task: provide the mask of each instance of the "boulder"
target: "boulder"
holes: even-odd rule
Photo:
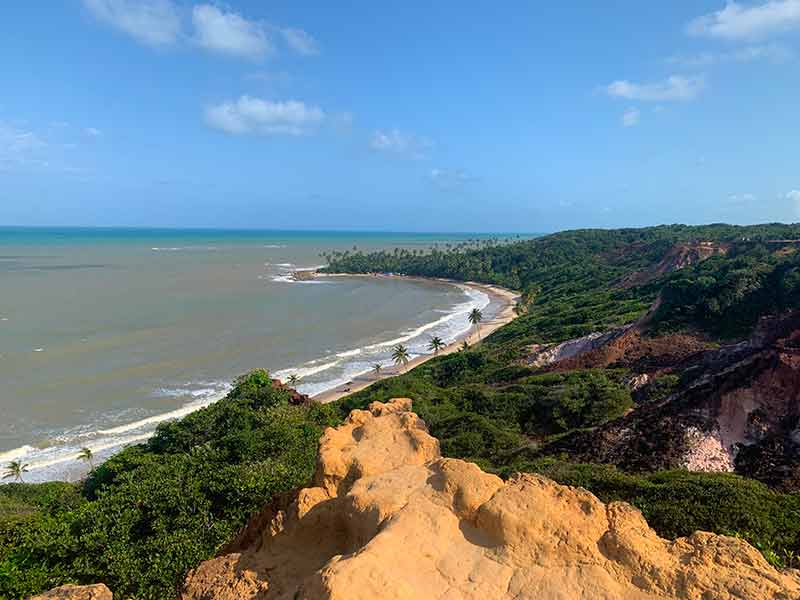
[[[42,594],[31,597],[29,600],[112,600],[112,593],[105,584],[81,585],[65,585],[51,590]]]

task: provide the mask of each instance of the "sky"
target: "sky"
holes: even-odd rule
[[[0,225],[137,226],[375,230],[540,232],[582,227],[639,226],[664,223],[800,221],[800,0],[727,3],[723,0],[492,3],[443,0],[420,2],[239,0],[222,3],[186,0],[34,0],[5,2],[0,26]]]

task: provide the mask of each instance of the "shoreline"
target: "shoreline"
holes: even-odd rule
[[[516,316],[513,311],[518,294],[510,290],[491,285],[437,278],[415,277],[396,275],[338,274],[320,274],[315,277],[375,277],[401,279],[423,282],[432,282],[445,283],[478,290],[488,295],[491,302],[483,310],[490,310],[491,318],[481,324],[480,331],[481,337],[485,337],[501,326],[511,321]],[[333,387],[308,397],[321,403],[331,402],[367,387],[376,381],[404,373],[434,357],[432,353],[413,358],[405,367],[386,366],[378,379],[369,371],[352,377],[351,381]],[[54,481],[73,481],[79,479],[86,470],[82,464],[77,463],[77,449],[75,454],[46,458],[30,466],[33,482]],[[125,447],[142,442],[153,435],[152,431],[135,435],[127,439],[92,448],[97,454],[98,465],[103,462]],[[474,328],[470,328],[440,350],[439,354],[448,354],[459,349],[464,339],[471,345],[478,341]],[[188,406],[182,406],[168,413],[187,411],[188,414],[206,405],[187,410]],[[2,453],[8,454],[24,450],[24,446]],[[63,464],[70,464],[71,468],[64,470],[57,468]],[[55,467],[58,471],[58,475],[46,475]],[[138,421],[132,424],[126,424],[121,427],[133,427]],[[144,419],[162,418],[161,414]],[[217,400],[212,400],[207,404],[212,404]],[[39,476],[33,475],[38,472]]]
[[[318,273],[316,277],[338,277],[397,278],[417,281],[447,283],[472,288],[487,294],[490,299],[490,307],[493,303],[496,307],[491,319],[480,324],[480,332],[476,332],[472,327],[449,343],[436,355],[432,353],[419,356],[409,361],[406,365],[385,367],[377,377],[370,372],[355,376],[351,381],[311,396],[311,399],[322,404],[333,402],[367,388],[376,382],[403,374],[435,357],[457,352],[465,340],[471,346],[481,341],[496,330],[512,321],[518,316],[514,310],[521,293],[498,286],[468,281],[460,281],[444,278],[380,274]]]

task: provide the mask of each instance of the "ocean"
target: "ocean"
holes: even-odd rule
[[[414,355],[424,354],[431,334],[450,341],[468,329],[467,314],[473,307],[487,308],[490,298],[478,290],[444,283],[382,278],[328,278],[311,281],[292,281],[292,270],[320,266],[322,251],[403,247],[415,248],[473,238],[477,235],[326,232],[26,228],[0,228],[0,465],[16,459],[30,464],[26,481],[74,479],[86,472],[75,456],[86,445],[101,459],[152,434],[159,423],[186,415],[225,396],[234,377],[254,368],[265,368],[282,380],[295,373],[300,379],[298,390],[311,395],[330,389],[372,368],[375,363],[391,365],[391,346],[403,341]]]

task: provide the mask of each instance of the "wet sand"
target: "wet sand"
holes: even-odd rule
[[[500,327],[514,320],[517,315],[514,309],[520,293],[497,286],[470,282],[462,282],[439,278],[408,277],[396,275],[340,275],[350,277],[402,277],[409,279],[446,282],[465,286],[482,291],[490,297],[491,303],[483,312],[491,312],[492,318],[481,323],[479,332],[472,328],[439,351],[438,355],[443,355],[458,351],[465,340],[472,347]],[[311,397],[321,403],[329,403],[364,389],[378,381],[402,374],[433,358],[435,354],[431,353],[411,359],[407,365],[384,367],[378,377],[373,373],[367,373],[354,377],[351,381]],[[338,275],[318,274],[324,277],[337,277]]]

